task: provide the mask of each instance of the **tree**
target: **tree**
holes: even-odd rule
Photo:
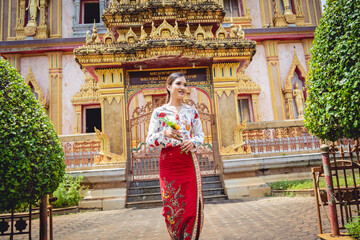
[[[0,183],[0,210],[8,210],[16,208],[24,203],[30,203],[34,204],[40,198],[55,191],[63,177],[65,170],[62,147],[58,138],[57,134],[43,108],[15,68],[14,70],[6,60],[0,57]]]
[[[312,56],[308,81],[307,80],[308,96],[306,101],[305,120],[305,127],[312,133],[320,138],[333,141],[344,137],[356,139],[360,137],[360,0],[328,0],[326,5],[324,14],[316,30],[313,45],[311,52]]]

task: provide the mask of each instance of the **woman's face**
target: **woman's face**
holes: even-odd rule
[[[167,86],[168,91],[169,90],[171,98],[176,99],[183,99],[186,93],[187,87],[187,83],[185,77],[180,77],[176,79],[175,79],[172,84]]]

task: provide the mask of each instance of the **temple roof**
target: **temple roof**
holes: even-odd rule
[[[91,73],[91,68],[119,66],[124,66],[128,69],[134,68],[140,63],[150,68],[161,68],[171,64],[179,66],[195,65],[208,65],[213,62],[250,60],[256,51],[256,42],[244,38],[244,33],[240,25],[231,24],[229,32],[221,25],[225,14],[223,7],[216,2],[210,0],[202,1],[143,1],[118,2],[114,0],[101,16],[108,31],[102,36],[98,35],[95,23],[91,36],[87,32],[86,44],[74,50],[76,60],[82,67],[86,67]]]

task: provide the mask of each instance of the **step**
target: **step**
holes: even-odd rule
[[[155,193],[160,192],[160,186],[149,186],[145,187],[130,187],[128,194],[130,195],[139,194]]]
[[[226,200],[228,199],[226,195],[224,194],[220,195],[216,195],[208,196],[204,196],[204,202],[207,203],[216,202],[222,200]]]
[[[158,179],[156,180],[146,180],[138,181],[134,181],[130,183],[130,188],[135,187],[147,187],[152,186],[150,187],[160,186],[160,183]]]
[[[212,189],[203,189],[203,193],[204,197],[207,196],[211,196],[224,195],[224,189],[222,188],[214,188]]]
[[[128,202],[126,205],[127,208],[149,208],[156,207],[164,205],[163,204],[162,200],[151,200],[153,201],[149,201],[143,202],[145,201],[133,202]]]
[[[152,201],[148,201],[128,202],[126,205],[127,208],[149,208],[163,206],[163,204],[162,200],[150,200]],[[208,203],[213,203],[215,202],[227,200],[227,196],[225,195],[217,195],[213,196],[204,196],[204,200],[205,204]]]
[[[202,177],[202,181],[203,183],[207,182],[220,181],[219,175],[205,175],[203,176]]]
[[[159,191],[158,193],[140,194],[128,195],[127,200],[129,202],[144,202],[156,200],[161,200],[161,194]]]
[[[127,198],[128,202],[133,202],[157,200],[161,200],[161,193],[158,188],[156,192],[148,193],[142,193],[138,194],[134,193],[129,194]],[[209,196],[216,195],[214,196],[220,195],[224,195],[224,189],[222,188],[213,188],[211,189],[203,189],[203,195],[205,196]]]
[[[158,179],[154,179],[152,180],[148,180],[134,181],[130,183],[130,187],[139,187],[156,186],[160,186],[160,183]],[[204,175],[203,177],[202,175],[202,180],[203,184],[207,183],[208,182],[220,182],[219,176],[217,175]]]
[[[132,195],[135,194],[139,194],[152,193],[159,192],[160,186],[160,185],[158,186],[154,186],[136,187],[130,187],[129,192],[128,194]],[[219,181],[213,181],[209,182],[203,182],[203,190],[210,189],[218,188],[222,188],[222,183]]]
[[[212,181],[210,182],[203,182],[203,189],[219,188],[222,188],[222,183],[219,181]]]

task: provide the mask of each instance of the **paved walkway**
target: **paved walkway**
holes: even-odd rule
[[[292,198],[280,197],[263,198],[234,201],[226,201],[219,203],[205,205],[205,220],[203,229],[200,240],[231,240],[235,239],[252,240],[275,240],[273,239],[286,240],[292,239],[301,240],[312,240],[317,239],[318,227],[314,198],[306,197],[296,197]],[[127,209],[108,211],[95,211],[64,215],[54,217],[54,236],[55,240],[111,240],[115,239],[128,240],[169,240],[169,238],[161,212],[161,207],[149,209]],[[39,239],[38,234],[38,220],[33,222],[33,231],[34,239]],[[325,221],[325,229],[329,232],[331,226]],[[14,239],[27,239],[17,237]]]

